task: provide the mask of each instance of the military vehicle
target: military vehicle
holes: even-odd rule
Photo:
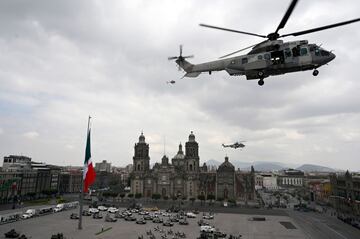
[[[231,76],[236,76],[245,75],[247,80],[257,79],[260,86],[264,85],[264,79],[271,76],[301,71],[312,70],[315,77],[319,74],[318,68],[330,62],[336,57],[334,53],[323,48],[318,44],[310,43],[306,40],[299,40],[286,42],[278,39],[290,36],[298,36],[341,26],[360,21],[360,17],[355,19],[324,26],[281,35],[279,34],[279,30],[284,28],[298,1],[299,0],[293,0],[275,31],[266,35],[259,34],[220,27],[204,24],[200,24],[200,26],[219,30],[265,38],[266,40],[248,47],[236,51],[221,57],[227,59],[223,59],[197,64],[193,64],[185,60],[194,56],[182,56],[183,47],[180,44],[180,52],[179,56],[168,57],[168,60],[175,60],[178,66],[183,69],[186,73],[183,77],[196,77],[205,72],[210,74],[215,71],[225,71]],[[232,55],[251,48],[247,54],[229,58],[225,58]]]

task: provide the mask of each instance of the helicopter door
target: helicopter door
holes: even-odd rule
[[[274,66],[275,65],[284,64],[284,54],[283,50],[279,51],[275,51],[271,52],[271,60]]]
[[[307,46],[303,46],[300,48],[300,52],[299,63],[302,65],[310,64],[312,61],[311,54],[310,56],[309,50]]]

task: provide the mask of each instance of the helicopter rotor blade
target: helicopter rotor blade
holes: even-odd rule
[[[265,38],[267,38],[267,36],[248,32],[240,31],[232,29],[224,28],[210,25],[204,24],[199,24],[199,26],[210,28],[216,29],[218,30],[222,30],[232,32],[244,34],[260,37]]]
[[[187,58],[194,58],[194,55],[190,55],[188,56],[183,56],[182,58],[186,59]]]
[[[179,57],[173,56],[175,57],[168,57],[168,60],[174,60],[178,58]]]
[[[182,56],[182,52],[183,46],[182,44],[179,46],[180,50],[180,56]]]
[[[340,26],[353,23],[359,21],[360,21],[360,18],[356,18],[358,19],[355,19],[338,23],[324,26],[311,29],[301,31],[287,34],[282,35],[279,37],[296,36],[307,34],[310,33],[324,30]]]
[[[237,53],[248,49],[253,47],[259,44],[266,42],[268,40],[266,40],[260,43],[255,44],[242,49],[236,51],[223,56],[219,57],[219,59],[222,59]]]
[[[299,0],[293,0],[289,6],[289,7],[286,12],[281,21],[275,32],[276,33],[285,26],[296,5],[298,1]]]

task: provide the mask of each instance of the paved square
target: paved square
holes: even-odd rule
[[[199,227],[196,222],[202,217],[202,213],[198,214],[196,219],[188,219],[189,226],[175,224],[173,227],[165,227],[160,224],[156,224],[149,221],[144,225],[139,225],[132,221],[132,222],[121,219],[113,223],[104,221],[104,219],[94,219],[91,217],[83,217],[83,230],[77,230],[78,220],[70,220],[70,214],[74,212],[78,213],[78,209],[74,210],[66,211],[20,221],[3,225],[0,226],[0,238],[5,238],[4,233],[13,228],[29,237],[39,239],[50,239],[52,234],[62,232],[67,239],[98,238],[116,238],[137,239],[139,235],[144,235],[144,238],[148,238],[145,232],[151,229],[154,233],[154,227],[158,225],[167,230],[171,228],[174,232],[181,231],[186,233],[187,238],[196,239],[199,235]],[[210,224],[228,234],[230,233],[236,235],[241,234],[245,238],[259,239],[264,238],[307,238],[303,232],[292,219],[286,216],[263,216],[267,219],[264,221],[255,221],[249,220],[254,216],[242,214],[233,214],[217,213],[214,220],[209,220]],[[296,229],[287,229],[279,222],[290,222],[295,225]],[[112,229],[99,235],[94,235],[103,228],[113,227]],[[156,238],[161,238],[159,233],[156,232]],[[135,217],[140,217],[137,213]]]

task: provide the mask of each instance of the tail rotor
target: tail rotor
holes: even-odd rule
[[[195,55],[182,56],[183,46],[184,45],[180,45],[179,48],[179,54],[180,52],[179,56],[176,56],[168,57],[168,60],[176,60],[183,61],[185,59],[189,58],[193,58],[194,56]]]

